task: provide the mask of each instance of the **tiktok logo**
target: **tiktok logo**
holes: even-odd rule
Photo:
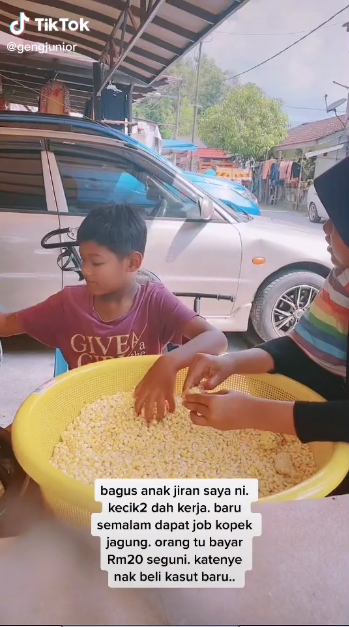
[[[19,16],[19,20],[13,21],[10,25],[9,29],[12,34],[17,36],[22,34],[24,32],[25,28],[25,23],[30,21],[30,18],[26,16],[24,12],[20,12]]]

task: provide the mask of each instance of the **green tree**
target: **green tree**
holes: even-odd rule
[[[141,117],[161,124],[160,129],[162,136],[166,139],[175,137],[176,129],[176,114],[177,108],[178,86],[165,87],[161,91],[161,96],[156,97],[150,96],[134,106],[134,113],[136,117]],[[220,69],[213,59],[203,53],[201,61],[199,92],[199,117],[210,108],[222,102],[232,88],[232,84],[227,81],[227,73]],[[179,136],[187,136],[191,134],[193,123],[195,93],[197,69],[197,58],[191,56],[180,61],[173,66],[171,75],[181,79],[181,94],[180,113]]]
[[[159,125],[161,134],[164,139],[170,139],[174,138],[176,133],[177,101],[177,96],[170,96],[164,95],[156,97],[149,97],[140,103],[135,105],[134,110],[135,117],[142,118],[155,122]],[[179,136],[182,137],[189,135],[191,131],[193,122],[193,109],[188,98],[185,96],[181,98],[179,131]]]
[[[213,148],[219,148],[244,159],[255,158],[263,158],[268,150],[277,145],[286,138],[289,126],[288,116],[282,110],[282,100],[270,98],[256,85],[251,83],[243,86],[238,86],[230,92],[222,103],[210,108],[204,113],[199,122],[200,138]]]
[[[231,88],[227,81],[227,72],[225,72],[218,67],[214,59],[203,53],[201,60],[200,69],[199,96],[199,110],[202,114],[209,108],[218,104],[225,98]],[[187,97],[193,106],[195,97],[196,80],[197,72],[197,57],[187,57],[176,64],[172,71],[172,75],[182,78],[182,91],[185,97]]]
[[[175,116],[173,108],[173,101],[165,97],[157,97],[149,97],[134,106],[134,113],[135,117],[142,118],[156,123],[159,125],[161,134],[164,139],[170,139],[174,134]]]

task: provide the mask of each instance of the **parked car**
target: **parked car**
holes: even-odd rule
[[[45,233],[60,227],[76,228],[91,209],[103,203],[124,202],[136,206],[145,218],[148,226],[148,243],[143,267],[154,272],[170,290],[178,292],[200,292],[233,296],[235,302],[202,300],[201,313],[222,331],[246,332],[250,323],[264,341],[288,332],[306,309],[320,288],[332,265],[322,234],[267,218],[242,214],[189,181],[181,170],[156,153],[121,133],[103,125],[76,118],[35,114],[0,113],[0,308],[5,311],[15,311],[43,300],[66,285],[77,284],[78,278],[74,272],[61,272],[56,263],[57,251],[41,249],[40,242]],[[134,182],[135,191],[129,188],[130,177]]]
[[[257,200],[252,193],[241,185],[220,177],[210,177],[191,172],[183,172],[187,178],[205,192],[209,193],[212,197],[217,198],[222,202],[240,213],[246,213],[250,215],[261,215]],[[147,197],[147,192],[146,188],[142,182],[131,175],[123,173],[118,182],[118,190],[121,201],[126,202],[131,193],[137,196],[137,202],[141,202],[142,206],[153,206],[153,200]]]
[[[225,178],[217,176],[209,176],[191,172],[185,172],[186,177],[204,191],[208,192],[211,196],[216,197],[223,202],[237,211],[242,213],[246,212],[251,215],[261,215],[257,198],[247,189],[243,185]]]
[[[317,223],[321,222],[323,220],[325,221],[329,219],[329,217],[323,205],[320,200],[316,191],[314,185],[311,185],[308,190],[307,195],[307,201],[308,213],[310,222]]]

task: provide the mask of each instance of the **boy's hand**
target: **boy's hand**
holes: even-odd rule
[[[172,360],[167,358],[166,354],[157,360],[136,388],[135,393],[135,412],[140,415],[144,407],[144,417],[149,424],[154,418],[154,410],[156,413],[156,419],[159,420],[165,418],[166,410],[172,413],[175,411],[175,388],[177,371]]]
[[[258,415],[258,399],[244,394],[227,390],[222,390],[216,393],[190,394],[186,394],[183,404],[190,412],[190,417],[193,423],[199,426],[206,427],[211,427],[223,431],[227,430],[252,429],[256,429],[256,418]]]

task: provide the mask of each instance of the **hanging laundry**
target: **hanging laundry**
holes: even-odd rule
[[[270,170],[270,180],[274,185],[278,185],[280,176],[280,167],[278,163],[276,162],[272,164]]]
[[[115,121],[122,122],[126,119],[128,119],[129,113],[129,104],[128,100],[129,96],[127,92],[117,91],[107,88],[102,91],[101,99],[102,111],[102,119],[106,121]]]
[[[129,101],[128,103],[129,94],[118,89],[114,85],[110,85],[102,91],[101,97],[102,121],[117,122],[121,123],[122,131],[124,128],[124,120],[128,119],[129,113]],[[90,99],[85,103],[84,116],[88,118],[92,118],[92,99]]]
[[[49,80],[41,90],[39,104],[39,109],[40,113],[63,115],[69,115],[70,111],[70,99],[68,87],[63,82],[54,80]]]
[[[92,98],[86,101],[84,109],[84,117],[91,119],[92,117]]]
[[[262,173],[262,179],[265,180],[268,178],[269,178],[272,164],[275,163],[275,159],[271,159],[264,162]]]
[[[301,164],[298,162],[293,162],[291,170],[291,179],[299,179],[301,171]]]
[[[285,183],[289,183],[291,179],[292,168],[293,162],[291,161],[289,161],[287,167],[287,168],[285,172]]]
[[[282,161],[280,164],[280,166],[279,177],[281,181],[285,181],[287,177],[287,172],[291,162],[288,160],[286,161]]]

